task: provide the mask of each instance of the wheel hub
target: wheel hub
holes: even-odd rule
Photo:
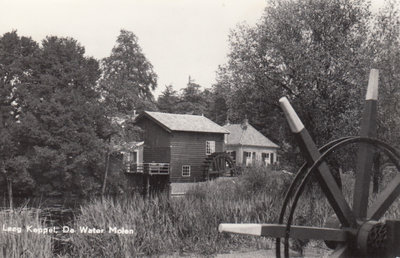
[[[361,253],[362,255],[366,255],[377,254],[382,253],[382,251],[386,250],[387,228],[386,224],[375,221],[367,221],[361,225],[358,231],[357,236],[357,248]]]

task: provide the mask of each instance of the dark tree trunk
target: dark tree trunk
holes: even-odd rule
[[[7,179],[8,196],[9,200],[9,204],[11,211],[13,208],[13,200],[12,185],[12,181],[9,179]]]
[[[104,196],[105,192],[107,179],[108,175],[109,165],[110,156],[110,152],[107,152],[106,161],[106,163],[104,177],[102,189],[102,196]]]

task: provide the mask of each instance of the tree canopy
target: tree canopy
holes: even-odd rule
[[[360,117],[370,68],[377,68],[381,70],[380,93],[381,111],[392,115],[381,115],[379,131],[383,139],[389,135],[383,132],[399,127],[397,112],[393,112],[394,104],[398,102],[397,89],[397,68],[399,64],[397,59],[399,32],[398,9],[392,4],[376,14],[369,12],[369,2],[361,0],[353,1],[326,1],[322,0],[304,1],[277,0],[270,1],[264,12],[261,22],[255,26],[239,25],[231,33],[229,41],[231,47],[227,63],[221,66],[218,71],[217,83],[214,87],[214,92],[224,92],[225,100],[228,106],[227,117],[234,122],[240,121],[246,116],[261,131],[284,147],[283,151],[287,153],[295,151],[289,131],[278,103],[280,97],[287,96],[319,146],[339,136],[358,134]],[[392,140],[396,139],[395,133],[391,135]]]
[[[109,127],[103,108],[99,101],[99,94],[95,88],[100,72],[98,63],[95,59],[84,56],[84,49],[76,40],[69,38],[47,37],[42,43],[41,47],[30,38],[19,37],[16,32],[4,34],[0,39],[0,55],[6,57],[0,59],[2,70],[1,78],[4,100],[2,112],[3,122],[2,133],[8,134],[7,149],[2,149],[2,155],[7,155],[11,157],[3,160],[3,172],[8,179],[12,177],[16,190],[30,191],[39,194],[59,194],[66,193],[87,194],[97,189],[101,183],[102,177],[101,168],[103,163],[104,143]],[[10,166],[4,165],[4,161],[12,162]],[[23,183],[24,187],[17,187]]]
[[[240,25],[230,36],[231,50],[228,63],[220,68],[217,87],[229,88],[232,93],[227,99],[230,107],[229,117],[234,120],[243,118],[245,113],[255,125],[264,125],[265,132],[282,143],[287,136],[281,134],[282,129],[281,125],[285,125],[277,101],[282,96],[288,96],[306,125],[319,144],[339,135],[336,129],[347,111],[356,109],[358,103],[354,101],[355,95],[359,100],[360,92],[359,84],[368,73],[363,43],[367,37],[367,20],[369,16],[368,6],[361,1],[290,1],[283,0],[279,1],[271,1],[265,12],[261,23],[254,27]],[[346,125],[350,128],[357,125],[352,123]],[[233,108],[241,105],[241,109]]]
[[[204,89],[198,84],[192,81],[189,76],[189,80],[185,88],[181,89],[181,92],[175,91],[171,85],[166,87],[159,97],[157,101],[157,106],[160,111],[165,112],[183,114],[204,115],[210,118],[212,115],[212,106],[214,95],[209,89]]]
[[[190,79],[185,88],[178,92],[171,85],[167,86],[156,102],[152,92],[157,88],[157,76],[150,62],[144,54],[134,33],[122,29],[110,56],[101,61],[85,56],[85,49],[75,39],[49,36],[39,44],[28,37],[19,36],[15,30],[0,36],[0,174],[0,185],[19,191],[52,194],[72,192],[87,194],[98,191],[102,183],[106,157],[110,149],[110,139],[113,135],[117,141],[133,141],[141,132],[130,122],[134,111],[155,110],[173,113],[202,114],[222,125],[228,120],[237,123],[247,117],[252,125],[281,146],[284,154],[282,162],[295,156],[297,149],[278,103],[280,97],[287,96],[317,143],[321,145],[340,136],[358,134],[369,70],[374,67],[380,70],[378,137],[399,147],[400,131],[400,48],[400,14],[394,1],[388,1],[383,9],[376,13],[370,13],[369,1],[361,0],[326,1],[322,0],[270,0],[259,23],[253,27],[242,23],[233,29],[228,40],[230,45],[227,63],[218,68],[217,83],[210,89],[205,89]],[[127,118],[123,127],[112,125],[112,121],[117,118]]]
[[[157,86],[157,76],[153,70],[153,67],[143,53],[141,48],[138,43],[138,39],[134,33],[122,29],[110,56],[102,60],[102,77],[99,84],[101,89],[105,104],[110,114],[132,114],[134,110],[141,111],[146,110],[155,110],[154,98],[152,92]]]

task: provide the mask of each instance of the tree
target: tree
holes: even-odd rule
[[[175,91],[171,85],[166,87],[165,92],[164,90],[159,98],[158,97],[157,105],[160,111],[172,113],[183,114],[204,115],[210,118],[211,114],[212,102],[214,95],[210,90],[206,89],[202,90],[200,85],[195,83],[189,76],[189,81],[186,87],[181,90],[180,94],[176,91]]]
[[[35,185],[34,181],[27,171],[27,158],[23,156],[19,147],[19,140],[16,134],[19,120],[19,108],[17,104],[17,96],[16,91],[25,84],[30,81],[37,58],[39,48],[38,44],[30,38],[18,36],[15,30],[0,37],[0,142],[0,172],[3,176],[2,180],[7,186],[8,193],[11,207],[12,207],[12,201],[13,185],[17,192],[22,189],[22,185],[28,191],[32,190]]]
[[[132,114],[134,110],[141,111],[148,109],[155,110],[154,98],[151,92],[157,87],[157,76],[154,72],[151,63],[147,60],[138,43],[138,38],[131,32],[122,29],[117,39],[117,43],[113,49],[111,55],[102,61],[102,69],[103,73],[99,84],[103,95],[104,101],[110,114]]]
[[[157,106],[159,110],[160,111],[170,113],[175,113],[177,103],[179,102],[179,97],[177,91],[174,90],[172,85],[168,85],[158,98],[157,102]]]
[[[100,74],[98,63],[95,59],[84,57],[84,48],[72,38],[47,37],[40,48],[31,40],[29,45],[34,49],[33,54],[28,55],[29,59],[18,52],[13,63],[21,72],[13,77],[9,83],[3,85],[11,87],[11,97],[14,101],[10,104],[14,109],[14,124],[4,126],[7,130],[12,132],[13,145],[14,153],[10,154],[11,158],[18,161],[19,165],[11,164],[8,168],[21,174],[26,170],[26,178],[33,181],[31,189],[35,194],[87,194],[99,190],[101,181],[101,172],[105,148],[104,141],[107,137],[109,126],[105,113],[99,101],[99,94],[95,91],[96,82]],[[16,46],[21,46],[25,42],[30,42],[25,38],[19,38],[14,32],[13,36]],[[2,81],[6,81],[9,72],[2,76]],[[3,117],[10,113],[2,111]],[[6,34],[3,39],[8,39],[10,35]],[[14,53],[8,48],[7,54]],[[16,184],[20,182],[15,179]],[[24,62],[29,60],[33,62]]]
[[[242,24],[230,35],[231,50],[228,63],[219,70],[218,83],[231,90],[232,94],[228,101],[229,117],[234,120],[243,119],[244,115],[263,132],[273,139],[281,143],[293,143],[278,104],[280,96],[287,96],[319,146],[340,135],[351,134],[358,126],[358,116],[368,72],[369,61],[365,46],[367,35],[367,21],[370,16],[367,3],[361,0],[357,1],[297,1],[279,0],[270,2],[264,13],[262,22],[253,28]],[[357,119],[347,119],[351,116],[357,117]]]
[[[399,47],[400,41],[400,16],[397,1],[387,1],[384,6],[377,14],[374,18],[371,32],[368,44],[374,66],[379,69],[380,73],[379,91],[378,122],[377,134],[379,138],[391,144],[397,148],[400,146],[399,138],[400,138],[400,84],[400,51]],[[382,172],[380,168],[381,163],[386,161],[378,152],[374,158],[374,192],[377,192],[380,181],[382,178]]]
[[[200,84],[194,83],[189,77],[189,81],[186,87],[181,90],[180,100],[176,108],[176,113],[186,114],[201,115],[206,115],[209,104],[209,99],[207,98],[208,90],[202,90]]]
[[[218,92],[212,92],[212,100],[210,108],[210,110],[207,117],[208,117],[212,120],[218,124],[223,125],[230,120],[227,114],[228,112],[228,108],[225,96],[221,96]]]

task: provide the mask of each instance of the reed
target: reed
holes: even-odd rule
[[[47,234],[40,234],[29,232],[27,232],[26,227],[31,226],[34,228],[45,228],[45,221],[39,218],[40,210],[30,208],[22,207],[11,210],[4,210],[0,211],[0,220],[2,223],[2,227],[0,230],[0,257],[54,257],[52,250],[52,244],[51,235]],[[9,227],[15,227],[15,230],[21,229],[21,232],[3,231]]]
[[[81,207],[80,215],[76,218],[74,228],[84,227],[105,229],[105,234],[71,234],[71,240],[74,246],[72,256],[127,256],[187,253],[192,253],[208,255],[245,246],[266,248],[267,242],[254,237],[223,234],[218,233],[218,225],[223,222],[230,223],[247,223],[274,222],[277,218],[277,208],[281,208],[279,202],[287,186],[287,180],[277,173],[256,168],[250,171],[243,176],[232,180],[218,180],[195,186],[182,198],[168,198],[164,196],[156,196],[149,199],[145,199],[139,195],[114,199],[109,198],[92,201]],[[134,233],[129,235],[110,233],[108,231],[109,227],[132,229]]]
[[[80,215],[76,217],[74,228],[84,227],[105,229],[105,234],[71,234],[71,241],[73,248],[70,253],[73,257],[115,257],[163,255],[168,254],[176,255],[183,254],[210,255],[242,248],[269,248],[271,241],[264,238],[218,233],[218,227],[219,223],[273,223],[277,222],[284,194],[292,179],[290,175],[261,168],[250,168],[242,176],[232,179],[220,179],[196,185],[190,189],[184,197],[178,198],[170,198],[161,195],[146,199],[139,195],[121,197],[116,199],[108,198],[91,201],[81,207]],[[327,218],[334,213],[319,187],[314,187],[304,193],[300,199],[294,216],[307,218],[305,225],[323,226]],[[343,191],[347,199],[351,199],[351,191],[354,180],[347,177],[344,181]],[[134,233],[127,235],[107,232],[109,227],[132,229]],[[397,215],[399,201],[390,211],[391,215]],[[323,246],[321,241],[317,246]]]

